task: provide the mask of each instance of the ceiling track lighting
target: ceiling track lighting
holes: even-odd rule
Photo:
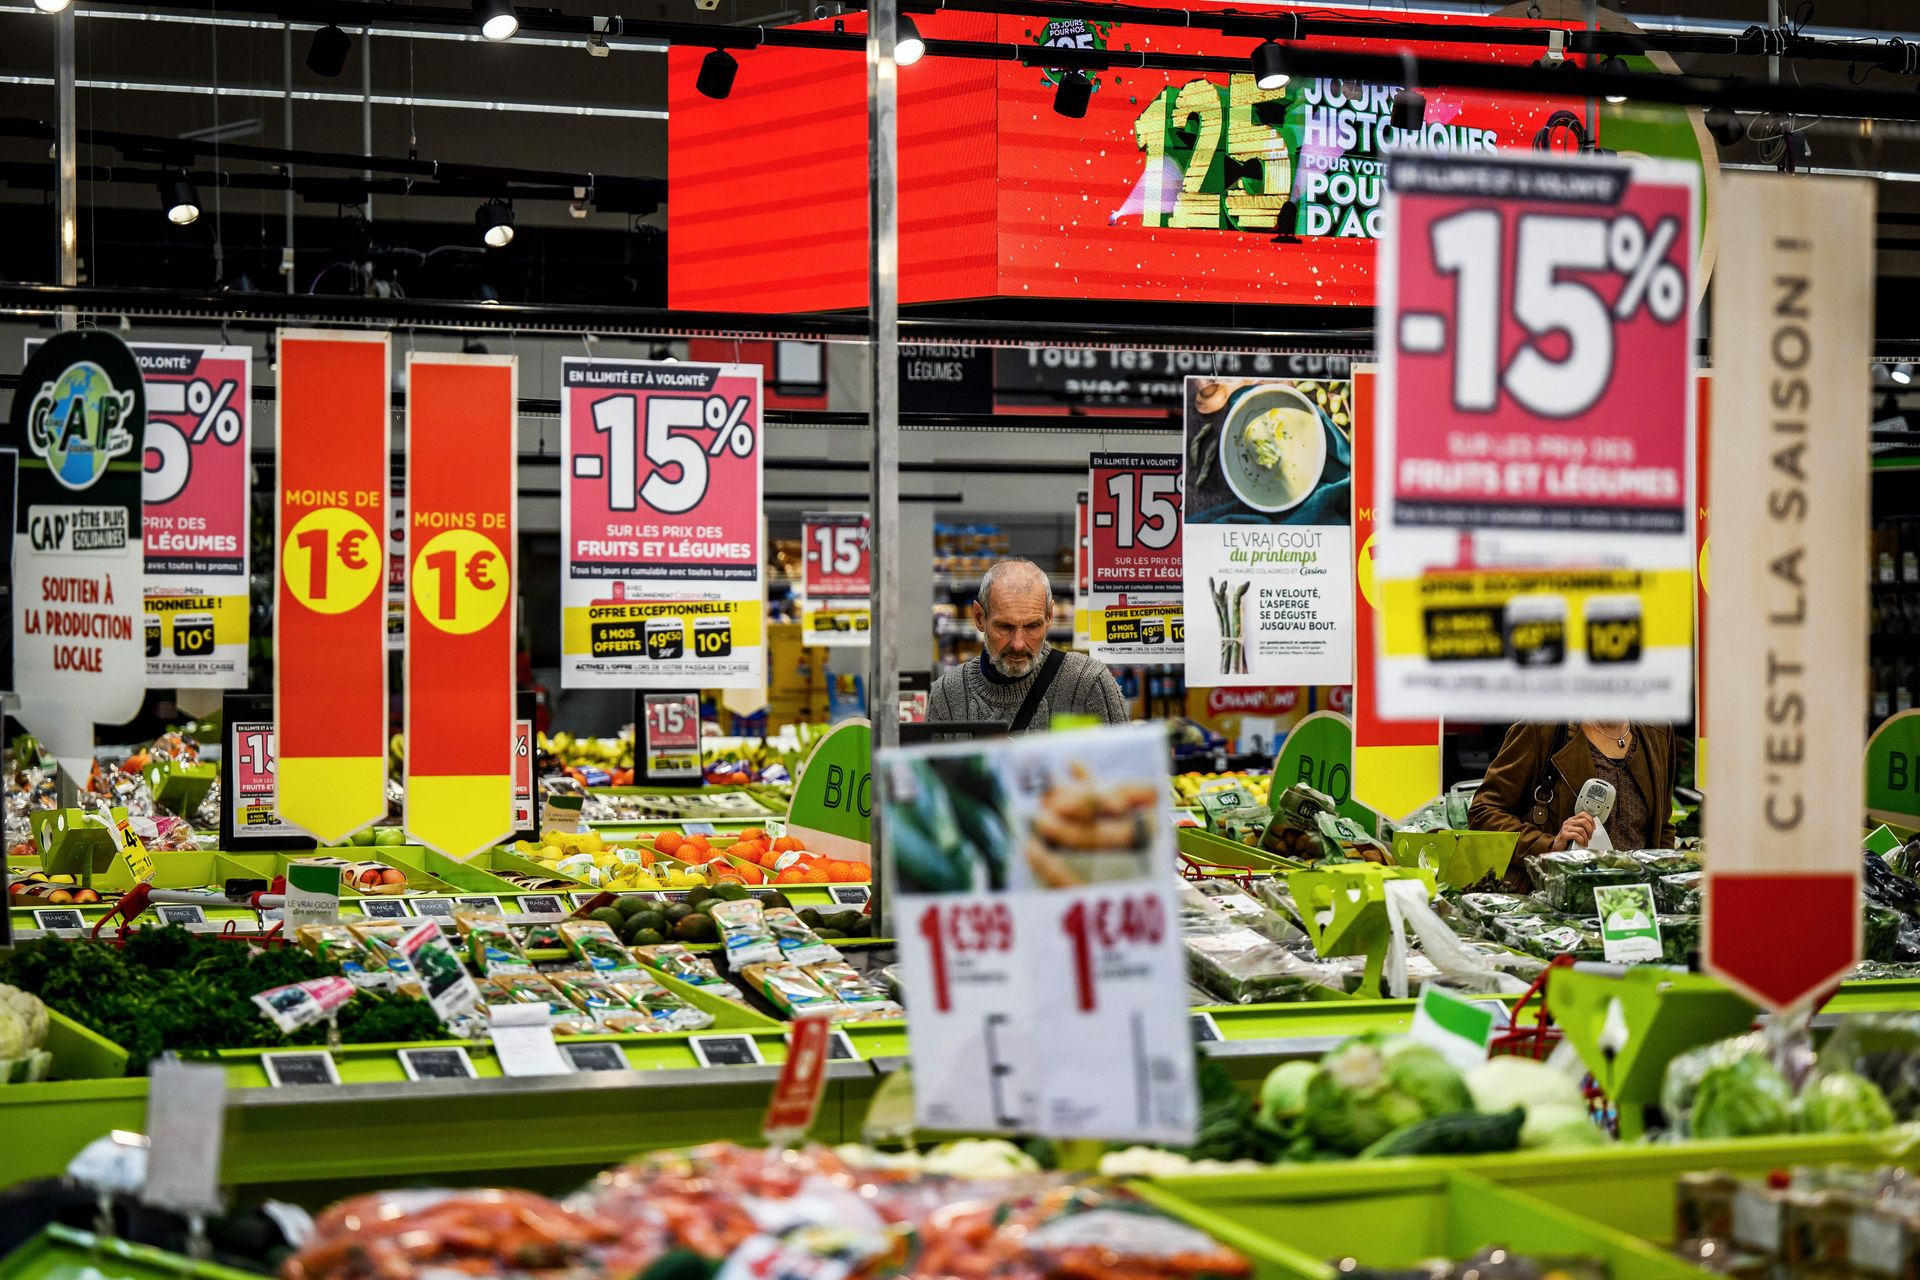
[[[1597,69],[1603,73],[1625,76],[1631,74],[1631,69],[1625,59],[1618,55],[1608,55],[1599,64]],[[1606,93],[1605,101],[1611,104],[1621,104],[1628,101],[1629,94],[1623,93]]]
[[[1913,380],[1913,366],[1905,361],[1894,365],[1890,371],[1890,375],[1894,383],[1901,386],[1909,386]]]
[[[1546,51],[1534,66],[1546,70],[1558,70],[1566,67],[1567,31],[1555,29],[1548,32],[1548,45]]]
[[[326,78],[336,78],[342,73],[352,45],[351,39],[338,25],[329,25],[315,32],[306,56],[306,66],[316,74]]]
[[[473,11],[481,33],[487,40],[502,41],[512,38],[519,30],[519,21],[511,0],[473,0]]]
[[[33,0],[34,7],[41,12],[49,14],[57,14],[65,10],[70,6],[71,0]]]
[[[1416,88],[1406,87],[1398,91],[1393,98],[1389,122],[1394,128],[1406,131],[1418,130],[1424,126],[1426,103],[1424,96]]]
[[[512,243],[515,235],[513,210],[509,201],[495,197],[480,205],[476,211],[475,220],[483,241],[489,248],[503,248]]]
[[[176,226],[186,227],[195,223],[201,215],[201,201],[199,192],[185,171],[181,171],[161,184],[160,190],[162,207],[169,222]]]
[[[723,100],[729,96],[737,74],[739,63],[727,50],[717,48],[710,51],[703,59],[696,77],[695,87],[699,93],[711,99]]]
[[[1287,61],[1285,47],[1270,38],[1255,47],[1250,56],[1257,87],[1266,92],[1282,88],[1289,82],[1290,74],[1287,69]]]
[[[1081,119],[1086,116],[1093,88],[1092,80],[1082,71],[1074,69],[1062,72],[1056,88],[1053,104],[1053,111],[1060,116],[1073,119]]]
[[[903,13],[897,19],[894,61],[899,67],[911,66],[923,58],[926,51],[925,42],[912,18]]]

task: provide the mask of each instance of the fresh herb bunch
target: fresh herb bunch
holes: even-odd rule
[[[128,1050],[130,1074],[145,1074],[149,1062],[167,1049],[185,1056],[204,1056],[223,1049],[321,1044],[327,1037],[324,1023],[284,1036],[262,1015],[251,997],[278,986],[342,974],[339,966],[293,947],[261,948],[166,927],[137,929],[122,948],[84,941],[48,937],[23,944],[0,963],[0,981],[34,994],[55,1009]],[[380,997],[363,991],[339,1011],[337,1021],[343,1043],[400,1042],[442,1038],[439,1021],[424,1001],[402,996]]]

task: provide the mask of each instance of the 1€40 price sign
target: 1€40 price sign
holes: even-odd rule
[[[1681,165],[1651,160],[1397,155],[1389,163],[1389,233],[1382,242],[1377,492],[1380,712],[1392,720],[1436,715],[1683,720],[1691,710],[1693,430],[1692,315],[1697,173]]]

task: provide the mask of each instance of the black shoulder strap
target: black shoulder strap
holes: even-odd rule
[[[1009,727],[1009,733],[1019,733],[1025,730],[1033,719],[1064,661],[1065,651],[1057,648],[1050,650]]]

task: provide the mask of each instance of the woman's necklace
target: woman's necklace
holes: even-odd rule
[[[1626,751],[1628,744],[1629,722],[1621,722],[1616,729],[1588,721],[1588,727],[1605,737],[1612,738],[1619,750]]]

